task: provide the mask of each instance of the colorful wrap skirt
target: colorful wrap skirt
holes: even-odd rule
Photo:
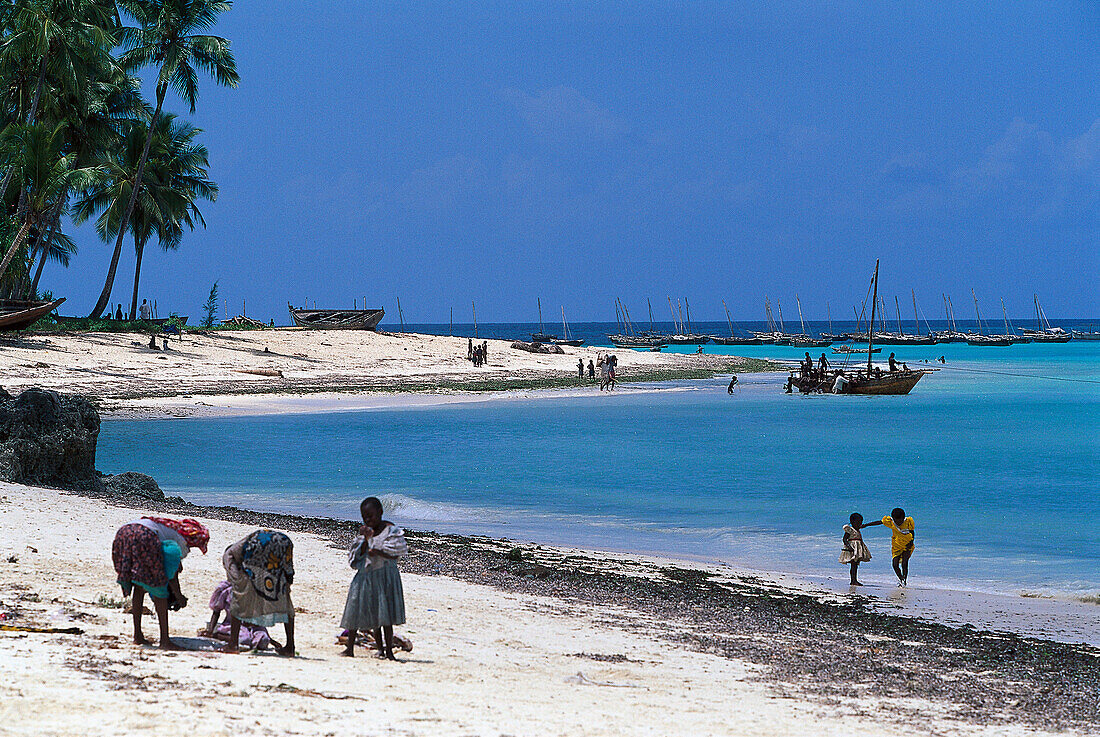
[[[175,542],[169,541],[162,543],[154,531],[140,524],[130,523],[117,530],[112,547],[112,559],[119,583],[125,595],[130,595],[135,584],[140,586],[156,598],[168,598],[167,584],[178,572],[181,566],[182,553]]]
[[[341,625],[344,629],[372,630],[382,626],[402,625],[406,622],[402,583],[396,561],[390,559],[378,567],[363,567],[358,570],[350,585]]]

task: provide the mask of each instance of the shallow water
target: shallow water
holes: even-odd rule
[[[98,466],[105,471],[141,470],[156,477],[165,490],[196,502],[352,518],[363,495],[382,495],[392,519],[413,527],[720,560],[765,570],[845,575],[838,562],[841,528],[853,510],[875,520],[899,505],[917,521],[917,545],[911,576],[926,585],[1010,592],[1031,591],[1079,596],[1100,593],[1100,561],[1093,518],[1100,510],[1100,343],[1073,342],[1062,345],[887,347],[912,364],[944,355],[943,371],[924,378],[909,397],[787,396],[781,390],[785,375],[744,375],[735,396],[726,395],[726,379],[665,384],[661,390],[572,397],[500,398],[464,405],[272,417],[106,422],[101,433]],[[864,531],[875,558],[862,568],[869,581],[890,580],[888,534],[880,527]],[[775,347],[707,347],[706,351],[796,359],[802,351]]]

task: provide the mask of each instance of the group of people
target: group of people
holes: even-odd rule
[[[216,587],[209,601],[213,614],[203,634],[227,641],[222,653],[238,653],[242,646],[260,650],[272,646],[279,655],[295,655],[294,624],[295,614],[291,596],[294,573],[292,540],[282,532],[260,528],[225,548],[222,559],[227,578]],[[189,601],[180,588],[179,577],[183,560],[195,547],[205,555],[210,538],[209,530],[197,520],[146,516],[122,526],[115,534],[111,557],[123,594],[132,597],[134,643],[149,644],[142,631],[145,594],[151,598],[159,626],[159,647],[169,650],[182,649],[169,638],[168,611],[184,608]],[[347,641],[341,655],[353,656],[359,632],[370,633],[380,656],[394,660],[394,626],[406,623],[402,583],[396,561],[408,553],[403,529],[383,519],[383,506],[377,497],[368,497],[359,505],[362,522],[349,550],[349,564],[356,572],[349,587],[341,624]],[[286,644],[273,642],[266,628],[284,624]]]
[[[577,377],[583,379],[586,375],[590,379],[595,379],[598,370],[599,378],[599,387],[601,391],[610,391],[614,389],[616,380],[617,363],[618,359],[614,354],[608,354],[598,353],[595,362],[591,358],[586,365],[583,358],[578,358],[577,367]]]
[[[898,587],[905,587],[907,583],[909,561],[915,549],[915,527],[913,518],[905,515],[903,508],[894,508],[891,513],[880,520],[865,523],[861,513],[850,514],[850,523],[844,526],[843,545],[839,560],[843,564],[850,565],[850,585],[855,586],[862,586],[857,577],[857,570],[860,563],[869,561],[873,558],[862,537],[861,530],[867,527],[883,525],[892,531],[891,547],[892,565],[899,582]]]
[[[147,300],[143,299],[141,304],[138,309],[137,314],[137,319],[147,321],[152,319],[152,310]],[[122,308],[122,304],[118,303],[113,317],[117,321],[122,321],[125,319]],[[111,317],[110,312],[108,312],[108,319]]]
[[[468,341],[468,352],[467,359],[473,363],[475,367],[479,367],[484,366],[487,362],[487,340],[477,345],[474,344],[471,337]]]

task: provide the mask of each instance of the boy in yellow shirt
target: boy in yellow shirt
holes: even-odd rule
[[[915,527],[913,518],[906,516],[904,510],[900,508],[894,508],[889,516],[883,517],[881,521],[866,523],[864,527],[883,525],[892,530],[892,562],[893,568],[899,580],[899,587],[906,587],[908,572],[908,563],[915,546]]]

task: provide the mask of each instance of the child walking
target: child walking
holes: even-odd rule
[[[862,537],[860,530],[864,526],[862,514],[854,513],[850,515],[850,524],[844,526],[843,548],[838,561],[843,564],[850,564],[851,569],[850,586],[862,586],[857,577],[857,570],[860,562],[870,561],[872,556]]]
[[[915,527],[913,518],[906,516],[903,508],[894,508],[890,515],[883,517],[881,521],[870,522],[863,526],[883,525],[892,530],[891,552],[893,569],[899,580],[899,587],[907,586],[908,566],[909,560],[915,549]]]
[[[371,631],[380,655],[395,661],[393,626],[406,623],[402,584],[396,561],[407,554],[407,545],[402,529],[382,519],[383,506],[377,497],[367,497],[360,506],[363,523],[349,550],[349,564],[357,571],[350,585],[341,625],[348,631],[347,643],[342,655],[353,657],[358,630]]]

